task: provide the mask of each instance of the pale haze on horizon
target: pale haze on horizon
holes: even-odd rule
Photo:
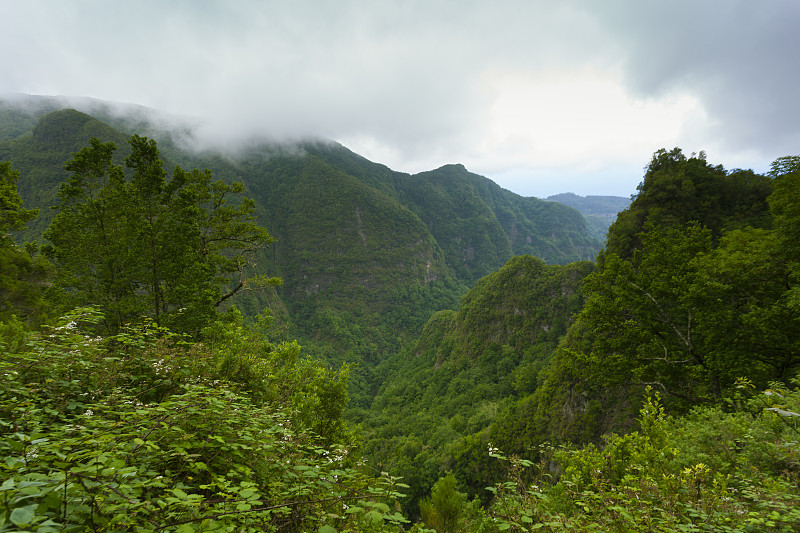
[[[4,53],[0,92],[88,97],[147,106],[170,114],[199,118],[203,138],[228,143],[253,137],[276,139],[316,136],[333,139],[367,158],[400,171],[414,173],[457,162],[521,195],[544,197],[561,192],[627,196],[633,194],[654,151],[678,146],[687,154],[704,150],[710,163],[765,172],[776,157],[800,153],[800,105],[795,93],[800,81],[800,67],[793,57],[800,48],[800,2],[732,0],[645,2],[640,0],[490,1],[238,1],[108,2],[99,0],[0,2],[0,18],[6,22],[0,41]]]

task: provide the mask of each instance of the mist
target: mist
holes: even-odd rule
[[[710,161],[729,167],[765,169],[774,158],[795,153],[800,142],[800,113],[793,94],[800,74],[792,55],[800,46],[800,4],[786,0],[757,4],[741,0],[677,1],[667,5],[618,0],[600,3],[587,1],[409,2],[258,2],[142,2],[126,4],[85,1],[58,3],[35,0],[0,5],[0,17],[14,21],[0,37],[7,57],[0,93],[73,96],[140,105],[191,129],[194,143],[228,149],[254,140],[286,143],[309,138],[333,140],[368,158],[399,171],[414,173],[457,162],[525,196],[547,196],[557,182],[565,193],[631,195],[651,154],[659,149],[679,146],[687,152],[706,150]]]

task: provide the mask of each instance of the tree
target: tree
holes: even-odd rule
[[[130,138],[131,154],[124,161],[129,177],[121,165],[114,163],[115,144],[94,138],[64,166],[73,175],[60,187],[58,213],[45,235],[52,245],[47,250],[59,269],[58,281],[70,305],[98,304],[106,314],[106,329],[112,333],[127,322],[146,316],[177,331],[195,334],[215,319],[217,307],[249,285],[277,283],[275,278],[249,278],[246,271],[257,251],[272,241],[269,233],[255,222],[253,201],[240,197],[244,185],[214,180],[209,171],[175,169],[170,180],[164,170],[155,141],[136,135]]]
[[[667,393],[669,398],[681,402],[686,407],[702,398],[719,397],[721,391],[720,370],[731,361],[714,361],[699,327],[705,318],[703,303],[690,298],[698,275],[693,260],[711,249],[711,231],[693,223],[683,228],[651,227],[640,236],[642,246],[629,261],[613,253],[605,255],[603,268],[587,277],[586,286],[588,293],[586,304],[579,317],[580,327],[590,332],[586,355],[596,366],[589,372],[595,374],[594,378],[609,384],[624,383],[653,386]]]
[[[135,265],[138,261],[138,254],[129,244],[130,227],[135,209],[129,200],[122,166],[114,164],[112,158],[117,145],[92,138],[89,146],[80,150],[64,167],[73,175],[59,188],[59,212],[43,236],[52,244],[45,247],[45,252],[57,266],[57,285],[65,290],[66,302],[69,306],[89,304],[97,305],[104,310],[109,330],[114,332],[127,320],[144,312],[141,300],[136,292]]]
[[[655,154],[628,218],[619,219],[597,271],[586,279],[587,301],[575,330],[587,333],[571,336],[582,341],[565,345],[586,360],[584,379],[612,385],[651,385],[666,393],[665,401],[686,409],[698,401],[720,399],[739,377],[746,377],[763,387],[773,380],[790,380],[799,368],[800,329],[796,309],[798,251],[797,236],[800,229],[800,176],[797,157],[781,158],[773,164],[772,179],[765,188],[764,178],[749,171],[722,172],[719,167],[711,167],[702,159],[686,158],[678,151]],[[736,205],[743,208],[744,220],[757,226],[741,228],[728,217]],[[641,223],[640,232],[629,235]],[[624,226],[626,220],[637,224]]]
[[[713,166],[707,162],[703,153],[687,158],[679,148],[669,151],[663,149],[656,151],[646,170],[642,183],[637,187],[638,192],[628,208],[620,213],[616,221],[610,226],[605,252],[614,253],[628,260],[642,245],[641,236],[650,228],[664,226],[679,226],[694,221],[710,229],[715,240],[726,230],[748,227],[768,227],[770,222],[769,211],[766,200],[772,191],[772,184],[770,180],[749,170],[737,170],[727,171],[720,165]]]
[[[23,229],[26,223],[37,216],[39,210],[28,210],[23,207],[21,198],[18,193],[17,188],[17,184],[19,173],[11,169],[11,162],[2,162],[0,165],[0,234],[5,241],[7,234],[11,231],[17,231]]]
[[[466,494],[456,490],[456,477],[451,473],[441,478],[434,484],[430,496],[420,501],[420,515],[426,525],[440,532],[455,532],[460,517],[466,500]]]
[[[786,264],[788,275],[786,282],[789,287],[789,297],[790,305],[797,311],[800,307],[800,237],[800,176],[800,156],[791,156],[777,159],[772,166],[774,192],[769,199],[769,206],[774,219],[775,231],[779,246],[780,257]]]
[[[21,249],[12,239],[12,232],[22,230],[27,222],[36,217],[38,210],[25,209],[17,190],[18,171],[12,170],[10,162],[0,163],[0,321],[10,320],[12,315],[23,317],[29,321],[38,322],[45,305],[41,299],[44,282],[49,274],[48,264],[40,257],[33,257],[29,251],[35,250],[35,246],[31,246],[26,250]]]
[[[695,260],[696,279],[689,291],[689,299],[704,310],[705,320],[698,324],[709,345],[721,362],[721,374],[725,382],[731,383],[744,375],[760,387],[765,387],[773,380],[787,381],[793,378],[800,367],[800,319],[790,303],[792,284],[784,247],[777,230],[749,229],[730,232],[723,236],[719,247]]]

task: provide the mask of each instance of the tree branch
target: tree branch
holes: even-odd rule
[[[214,305],[216,307],[218,306],[226,300],[233,296],[241,290],[244,286],[244,282],[240,281],[232,290],[225,294],[220,297]]]

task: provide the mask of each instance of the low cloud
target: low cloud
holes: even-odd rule
[[[311,135],[337,140],[363,155],[402,171],[414,172],[458,161],[522,194],[542,196],[554,178],[580,193],[588,183],[606,182],[610,194],[631,194],[651,153],[661,147],[682,146],[687,152],[705,149],[712,161],[731,166],[756,166],[795,151],[800,137],[794,91],[799,73],[792,60],[799,43],[800,4],[786,0],[764,3],[735,0],[659,3],[613,0],[602,3],[576,0],[556,3],[541,1],[340,2],[158,2],[150,0],[126,4],[90,1],[62,2],[31,1],[0,4],[0,17],[11,22],[0,38],[7,55],[0,91],[86,96],[145,105],[175,114],[194,117],[203,124],[200,137],[230,144],[254,136],[277,139]]]

